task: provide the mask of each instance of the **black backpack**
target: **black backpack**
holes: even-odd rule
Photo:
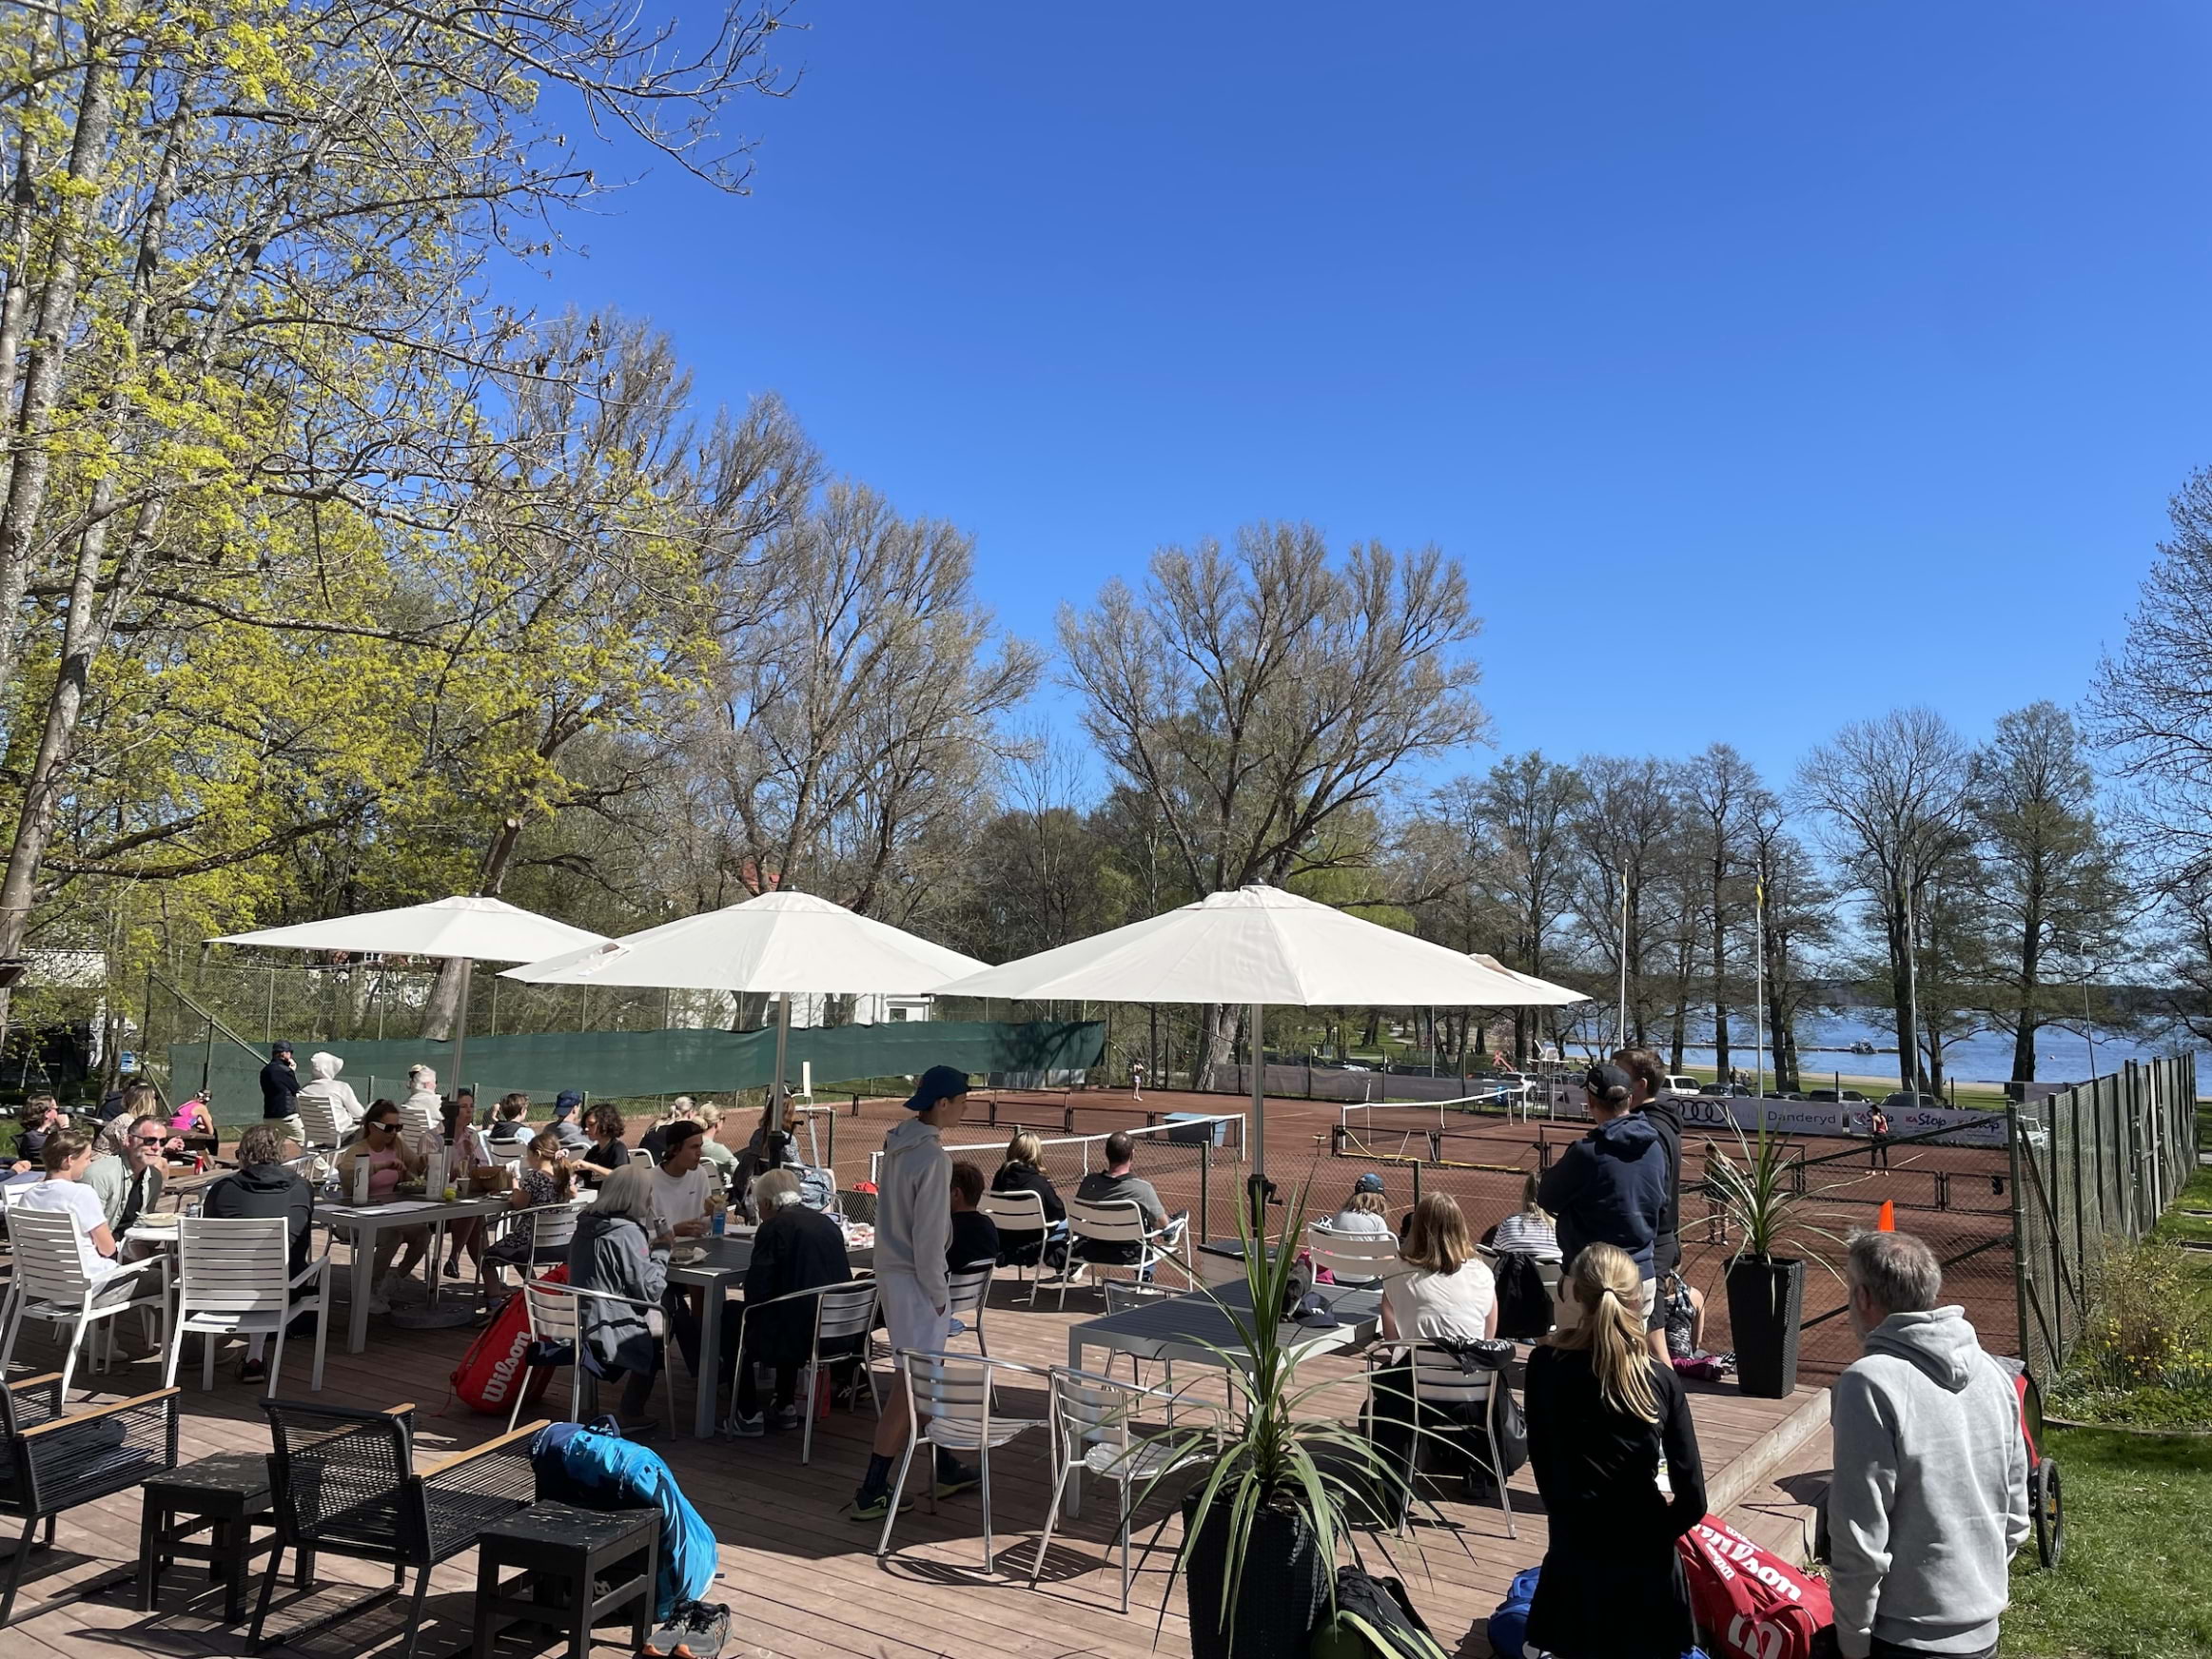
[[[1308,1648],[1309,1659],[1447,1659],[1446,1653],[1411,1605],[1400,1579],[1370,1575],[1357,1565],[1339,1568],[1335,1591],[1335,1615],[1317,1626]]]
[[[1500,1338],[1532,1341],[1541,1338],[1553,1328],[1555,1311],[1551,1294],[1544,1283],[1536,1258],[1527,1252],[1511,1251],[1500,1254],[1496,1272],[1498,1317],[1497,1336]]]

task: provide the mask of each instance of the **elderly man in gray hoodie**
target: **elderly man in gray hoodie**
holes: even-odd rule
[[[893,1351],[942,1353],[949,1333],[947,1251],[951,1231],[950,1186],[952,1160],[941,1142],[941,1131],[957,1127],[964,1114],[969,1079],[954,1067],[930,1067],[906,1104],[912,1116],[889,1132],[879,1171],[874,1259],[880,1305]],[[891,1466],[909,1435],[907,1394],[901,1383],[887,1397],[863,1483],[846,1512],[856,1521],[884,1520],[889,1513]],[[943,1499],[979,1484],[976,1472],[937,1449],[935,1495]]]
[[[1853,1238],[1849,1256],[1850,1313],[1866,1352],[1835,1384],[1832,1411],[1834,1477],[1828,1499],[1835,1630],[1843,1659],[1906,1659],[1919,1655],[1984,1659],[1996,1651],[2000,1616],[2008,1603],[2008,1562],[2030,1530],[2026,1449],[2013,1382],[1985,1352],[1960,1306],[1940,1306],[1941,1268],[1927,1243],[1908,1234],[1874,1232]]]

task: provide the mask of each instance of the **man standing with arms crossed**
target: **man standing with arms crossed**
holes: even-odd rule
[[[951,1231],[950,1188],[952,1159],[941,1143],[941,1133],[961,1123],[969,1086],[966,1075],[950,1066],[930,1067],[906,1104],[912,1116],[888,1135],[879,1172],[874,1257],[879,1299],[893,1352],[943,1353],[949,1332],[947,1256]],[[881,1521],[889,1515],[891,1469],[909,1435],[909,1406],[902,1367],[883,1408],[864,1481],[845,1512],[857,1522]],[[974,1488],[980,1475],[940,1448],[935,1458],[936,1495],[942,1499]]]

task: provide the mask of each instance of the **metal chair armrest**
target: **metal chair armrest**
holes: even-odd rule
[[[288,1288],[297,1289],[318,1276],[326,1273],[331,1264],[330,1253],[326,1250],[288,1281]]]
[[[17,1438],[27,1480],[28,1513],[52,1513],[144,1483],[150,1473],[174,1467],[177,1462],[179,1389],[167,1388],[62,1416],[21,1432]]]

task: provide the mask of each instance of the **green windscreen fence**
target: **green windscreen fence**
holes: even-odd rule
[[[575,1089],[592,1098],[720,1093],[767,1087],[774,1070],[775,1032],[684,1028],[645,1031],[544,1033],[467,1039],[463,1079],[484,1100],[514,1090],[527,1091],[545,1103],[559,1090]],[[913,1022],[791,1030],[788,1041],[789,1083],[797,1086],[805,1064],[818,1091],[850,1080],[911,1076],[940,1063],[1014,1086],[1063,1081],[1060,1076],[1098,1065],[1106,1036],[1102,1022]],[[409,1066],[429,1064],[451,1090],[453,1044],[418,1039],[316,1042],[294,1040],[301,1078],[311,1076],[310,1055],[324,1049],[345,1062],[342,1075],[362,1101],[404,1096]],[[266,1057],[217,1036],[211,1041],[169,1044],[167,1089],[174,1100],[207,1082],[219,1122],[245,1123],[261,1116],[259,1071]]]

